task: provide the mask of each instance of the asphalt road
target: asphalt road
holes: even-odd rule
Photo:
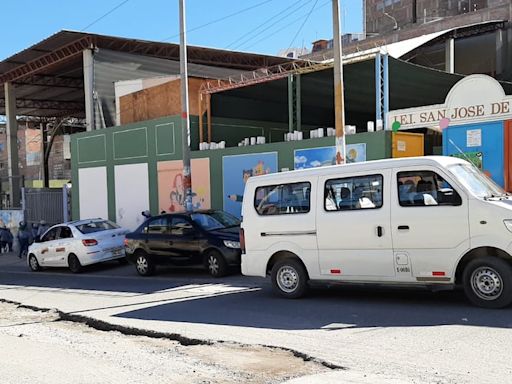
[[[285,300],[272,295],[269,279],[250,278],[235,274],[219,279],[213,279],[200,269],[186,268],[160,269],[155,277],[140,278],[132,265],[120,265],[114,262],[90,267],[77,276],[64,269],[54,269],[36,273],[30,272],[24,262],[12,256],[0,255],[0,284],[4,286],[59,289],[66,290],[108,292],[149,295],[167,291],[187,290],[189,286],[245,287],[231,294],[206,295],[189,300],[176,300],[117,312],[115,316],[120,322],[165,329],[171,324],[174,331],[192,337],[201,337],[252,344],[274,345],[292,349],[345,368],[413,382],[467,383],[512,382],[512,308],[500,310],[486,310],[471,306],[460,291],[432,292],[420,289],[396,289],[377,287],[349,287],[313,288],[305,299],[297,300]]]

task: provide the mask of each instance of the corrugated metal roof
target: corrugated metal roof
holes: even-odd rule
[[[58,116],[70,114],[74,117],[84,117],[83,64],[81,51],[75,51],[75,55],[69,55],[62,59],[47,62],[47,58],[53,59],[58,52],[66,52],[64,48],[80,41],[90,42],[101,51],[130,54],[132,63],[139,61],[147,69],[148,77],[160,74],[179,74],[179,45],[175,44],[109,36],[63,30],[0,62],[0,114],[5,114],[3,81],[13,81],[16,88],[19,115],[36,116]],[[249,53],[236,52],[202,47],[188,46],[189,73],[197,77],[218,78],[225,77],[243,70],[251,70],[275,65],[290,61],[286,58]],[[104,81],[110,85],[113,93],[113,81],[127,79],[126,75],[119,78],[110,78],[104,74]],[[142,78],[136,71],[132,71],[133,78]],[[100,72],[97,77],[103,77]]]

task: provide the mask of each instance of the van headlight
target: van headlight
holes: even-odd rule
[[[509,230],[508,231],[512,232],[512,219],[506,219],[508,220],[504,220],[505,227]]]
[[[236,241],[227,240],[223,240],[224,245],[229,248],[240,248],[240,242]]]

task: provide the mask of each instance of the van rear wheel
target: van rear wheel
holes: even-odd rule
[[[467,297],[473,304],[481,307],[494,309],[506,307],[512,303],[512,265],[508,263],[504,260],[496,257],[480,258],[470,261],[464,270],[463,277],[464,290]]]
[[[271,273],[271,280],[274,291],[280,296],[293,299],[302,297],[306,293],[308,277],[306,271],[300,262],[292,258],[287,258],[277,262],[273,267]]]

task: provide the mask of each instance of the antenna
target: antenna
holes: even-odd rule
[[[452,139],[448,139],[449,142],[453,145],[466,161],[467,161],[475,168],[479,171],[480,171],[467,155],[454,143]]]

